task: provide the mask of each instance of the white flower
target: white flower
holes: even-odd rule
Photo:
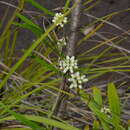
[[[66,42],[64,37],[60,39],[59,39],[57,43],[59,45],[66,45]]]
[[[75,72],[77,73],[71,74],[71,77],[67,80],[71,82],[70,87],[71,88],[78,88],[82,89],[82,83],[89,81],[88,80],[85,75],[81,75],[79,72]]]
[[[62,13],[56,13],[52,21],[54,23],[56,23],[57,27],[59,24],[62,28],[64,25],[65,23],[66,25],[67,21],[67,17],[65,17],[64,16]],[[58,19],[62,18],[63,17],[64,17],[63,20],[62,21]],[[60,22],[59,23],[59,21],[60,21]]]
[[[72,57],[66,56],[66,57],[64,60],[60,60],[59,65],[60,71],[61,69],[63,73],[70,72],[70,78],[68,80],[70,83],[70,88],[78,88],[82,89],[82,85],[83,83],[88,81],[88,80],[85,75],[80,74],[80,72],[76,72],[75,68],[76,70],[78,68],[77,61],[73,55]]]
[[[71,73],[75,72],[73,71],[78,68],[77,61],[77,59],[76,61],[74,56],[71,57],[67,56],[66,55],[66,59],[60,61],[59,63],[60,69],[64,72],[62,73],[67,73],[65,72],[70,71]]]
[[[66,41],[64,37],[60,39],[59,39],[57,43],[59,50],[62,50],[62,47],[66,45]]]
[[[111,113],[110,109],[106,107],[102,107],[104,108],[100,108],[102,109],[100,110],[102,113],[109,114]]]

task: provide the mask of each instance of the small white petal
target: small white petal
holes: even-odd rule
[[[63,73],[66,73],[66,70],[63,70]]]
[[[86,78],[86,76],[84,75],[82,75],[81,78],[82,79]]]
[[[77,84],[73,84],[74,87],[77,88]]]
[[[65,68],[63,71],[63,73],[65,73],[69,70]]]
[[[61,24],[59,25],[62,27],[65,25]]]
[[[82,85],[77,86],[81,89],[82,89]]]
[[[69,87],[72,88],[74,87],[72,83]]]
[[[73,73],[73,69],[71,67],[70,72]]]
[[[80,75],[79,71],[78,73],[77,71],[75,75],[77,76],[75,77],[77,77],[81,76]]]
[[[76,69],[79,67],[77,66],[73,67]]]
[[[71,77],[74,78],[76,76],[73,74],[71,74]]]
[[[78,80],[78,83],[81,84],[83,82],[80,80]]]
[[[100,111],[103,113],[104,111],[104,109],[102,107]]]
[[[58,43],[57,41],[57,45],[60,45],[59,41]]]
[[[68,81],[72,81],[71,77],[69,80],[68,78]]]
[[[67,22],[67,18],[65,17],[63,21],[66,25]]]
[[[71,58],[68,56],[66,56],[66,59],[69,60]]]
[[[65,46],[67,44],[65,40],[63,43]]]
[[[72,55],[71,60],[74,60],[75,58],[75,56],[73,56]]]
[[[88,81],[87,77],[86,79],[83,79],[83,82],[87,82]]]

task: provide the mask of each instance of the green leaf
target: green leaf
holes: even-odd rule
[[[41,10],[45,13],[49,15],[54,16],[54,12],[50,11],[46,8],[45,8],[38,3],[34,0],[26,0],[26,2],[30,3],[32,5],[37,8]]]
[[[84,129],[85,130],[89,130],[89,125],[86,125]]]
[[[98,104],[101,109],[102,106],[102,97],[101,92],[98,88],[94,87],[93,90],[93,95],[94,101]]]
[[[23,15],[19,13],[18,13],[15,15],[21,19],[21,20],[27,24],[32,26],[40,30],[42,29],[37,25],[33,23],[33,22]]]
[[[63,123],[61,122],[56,120],[43,117],[31,115],[22,115],[25,117],[29,120],[40,123],[44,123],[44,124],[52,126],[63,129],[64,130],[79,130],[79,129],[70,125],[71,124]],[[0,121],[13,120],[15,120],[15,116],[10,116],[8,117],[7,117],[0,119]]]
[[[99,130],[100,128],[100,126],[99,121],[95,120],[94,121],[93,126],[93,130]]]
[[[103,130],[110,130],[109,124],[112,124],[113,126],[113,123],[111,119],[112,118],[109,118],[106,114],[101,112],[101,109],[98,104],[93,97],[88,96],[87,92],[85,96],[85,92],[83,91],[81,91],[80,95],[82,100],[83,100],[94,113],[98,118],[101,122],[103,126],[103,128],[106,128]]]
[[[108,124],[103,120],[101,118],[101,122],[103,129],[104,130],[110,130],[110,128]]]
[[[89,105],[89,107],[102,122],[102,120],[108,123],[112,124],[114,122],[110,122],[112,121],[106,114],[101,112],[99,107],[95,102],[95,100],[94,102],[92,98],[91,100],[88,105]]]
[[[43,32],[42,30],[35,27],[31,25],[24,23],[22,24],[15,22],[13,24],[20,27],[27,29],[31,31],[37,36],[39,37],[39,35],[40,37]]]
[[[35,123],[31,121],[24,116],[13,111],[7,108],[9,107],[5,106],[1,101],[0,103],[1,108],[2,107],[8,112],[12,115],[18,120],[22,122],[24,125],[28,126],[34,130],[44,130],[42,128]]]
[[[67,0],[65,4],[63,12],[64,11],[65,13],[68,9],[70,4],[70,0]]]
[[[3,130],[33,130],[30,128],[2,128],[4,129],[0,129]]]
[[[111,111],[113,122],[115,123],[115,127],[117,127],[119,125],[120,121],[120,117],[121,111],[119,97],[118,97],[116,89],[114,84],[113,83],[109,83],[108,86],[108,94],[109,106]]]
[[[32,52],[41,42],[42,41],[47,37],[47,35],[57,26],[54,24],[48,28],[45,33],[40,36],[31,46],[29,49],[28,47],[28,49],[20,59],[10,70],[10,71],[0,84],[0,89],[1,89],[8,79],[15,71],[17,68],[18,70],[18,68],[30,54],[31,52],[32,54]]]
[[[51,70],[56,72],[60,72],[59,71],[56,67],[53,67],[55,66],[49,63],[43,59],[40,58],[36,56],[31,57],[34,58],[35,61],[43,65],[46,69]]]

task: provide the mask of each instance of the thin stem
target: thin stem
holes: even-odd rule
[[[78,32],[78,27],[80,15],[81,1],[82,0],[75,0],[72,2],[74,3],[72,4],[77,3],[77,6],[74,8],[73,9],[71,14],[71,18],[70,33],[71,34],[69,38],[69,41],[67,45],[67,53],[66,55],[70,56],[74,56],[75,54],[75,43],[76,43],[78,39],[77,40]],[[55,116],[59,116],[63,117],[64,115],[65,110],[66,112],[66,102],[65,102],[68,98],[68,96],[62,93],[59,93],[57,97],[56,102],[53,108],[53,114],[54,112]],[[61,88],[59,88],[65,91],[69,92],[69,88],[68,88],[66,76],[65,78],[64,76],[61,84]],[[53,128],[53,130],[57,130],[59,128]]]

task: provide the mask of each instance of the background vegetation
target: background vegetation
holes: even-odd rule
[[[87,0],[83,1],[77,0],[72,1],[68,0],[64,3],[64,7],[53,10],[49,10],[45,7],[41,5],[35,0],[20,0],[17,6],[1,1],[0,4],[4,4],[16,9],[15,10],[9,21],[5,25],[5,19],[9,11],[8,7],[4,13],[2,19],[0,19],[0,27],[1,31],[0,38],[0,96],[0,119],[1,129],[6,130],[32,130],[30,129],[39,130],[53,130],[57,129],[70,130],[77,130],[82,129],[87,130],[91,129],[96,130],[104,129],[105,130],[122,130],[129,129],[129,118],[124,118],[124,115],[130,115],[127,109],[129,105],[129,100],[130,96],[129,91],[129,78],[130,64],[129,60],[130,56],[130,51],[121,46],[121,42],[127,42],[130,34],[129,29],[125,30],[110,22],[110,20],[122,13],[129,11],[129,9],[122,10],[114,12],[102,17],[93,19],[90,17],[92,17],[88,12],[99,3],[99,1]],[[63,74],[59,67],[59,58],[63,59],[66,55],[73,56],[74,54],[78,62],[79,67],[78,71],[82,74],[86,75],[89,81],[83,84],[83,89],[69,89],[69,84],[67,80],[68,75]],[[21,29],[29,30],[34,36],[32,44],[27,48],[17,49],[17,45],[19,34]],[[68,23],[62,28],[53,23],[52,20],[56,12],[60,12],[65,15],[63,17],[68,17]],[[122,31],[118,34],[112,34],[105,35],[99,31],[106,25]],[[86,26],[79,28],[78,25],[80,21],[80,17],[81,13],[86,13],[90,21]],[[64,36],[67,45],[60,51],[57,45],[58,40]],[[40,11],[29,11],[24,7],[28,4],[38,9]],[[102,84],[96,85],[97,80]],[[82,6],[86,7],[82,10],[81,10]],[[58,22],[63,21],[60,18]],[[42,23],[38,22],[42,19]]]

